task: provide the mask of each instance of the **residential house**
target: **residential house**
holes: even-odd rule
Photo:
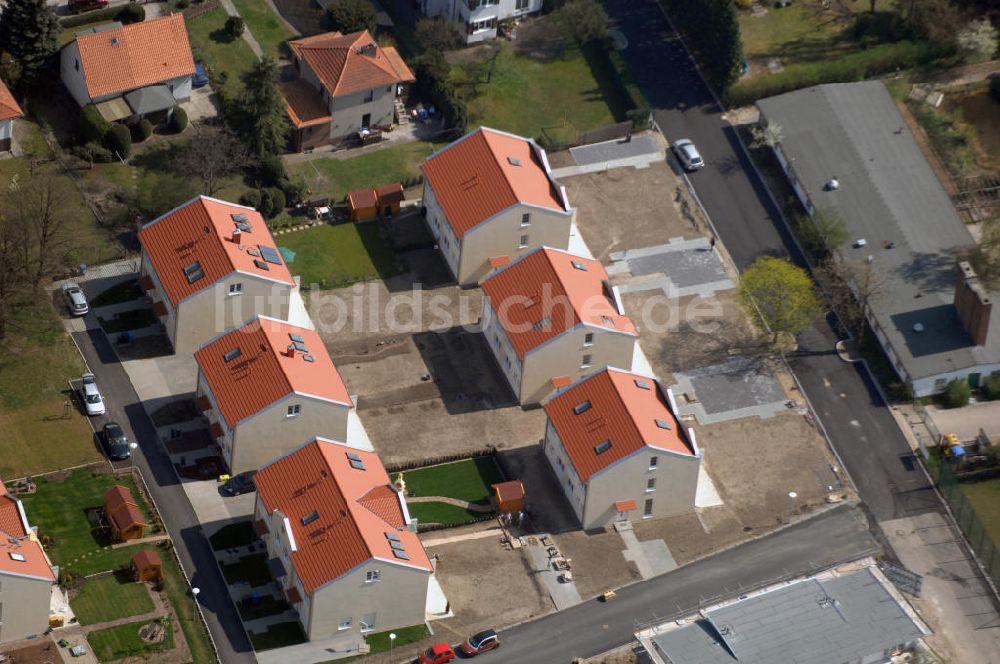
[[[219,445],[221,454],[231,473],[255,470],[318,435],[340,441],[349,441],[348,424],[352,400],[320,337],[315,331],[263,316],[258,316],[211,341],[194,354],[198,365],[197,402],[210,420],[210,433]],[[371,449],[366,440],[363,447]]]
[[[548,418],[543,446],[546,457],[584,529],[602,528],[616,521],[629,521],[639,508],[642,520],[693,512],[702,456],[697,446],[694,432],[680,421],[672,393],[652,377],[607,367],[590,375],[552,397],[544,406]]]
[[[421,11],[429,17],[440,17],[451,23],[469,44],[497,38],[499,24],[504,21],[517,20],[541,11],[543,7],[543,0],[418,0]]]
[[[300,299],[294,279],[279,252],[262,216],[255,209],[200,195],[142,227],[138,233],[142,251],[140,285],[153,302],[153,310],[165,328],[176,353],[192,352],[208,341],[257,314],[262,314],[286,320],[293,310],[293,299]]]
[[[141,539],[144,535],[148,525],[130,489],[121,485],[116,485],[104,493],[104,510],[112,535],[112,539],[116,542],[122,542],[135,539]]]
[[[282,85],[287,114],[293,126],[291,150],[298,152],[318,146],[338,142],[349,136],[356,136],[364,130],[387,127],[397,121],[397,98],[401,93],[403,84],[414,81],[415,77],[395,48],[379,46],[368,30],[344,35],[336,31],[291,41],[289,45],[295,60],[296,79]]]
[[[45,633],[49,626],[50,601],[53,585],[56,581],[56,575],[46,554],[28,520],[21,501],[7,492],[6,487],[0,481],[0,644],[37,636]]]
[[[0,79],[0,152],[6,152],[11,150],[13,146],[13,123],[15,118],[23,117],[23,112],[4,82]]]
[[[483,333],[513,391],[522,405],[537,404],[559,387],[564,387],[597,368],[608,366],[632,367],[638,334],[635,326],[624,312],[617,288],[610,285],[607,274],[600,262],[561,250],[543,246],[498,271],[483,282],[484,299],[481,323]]]
[[[532,140],[487,128],[480,128],[459,139],[431,156],[421,167],[424,174],[423,206],[428,225],[453,275],[461,286],[474,286],[491,271],[542,245],[564,249],[568,247],[575,210],[570,207],[566,191],[553,177],[544,150]]]
[[[104,119],[110,122],[147,117],[154,121],[166,119],[176,105],[190,99],[195,68],[183,14],[175,13],[133,24],[109,23],[77,32],[75,39],[63,48],[60,55],[60,77],[80,107],[93,103]]]
[[[683,617],[658,624],[635,634],[652,664],[771,664],[777,662],[800,662],[812,664],[864,664],[915,660],[914,650],[930,631],[906,600],[870,559],[830,569],[813,576],[787,581],[726,599]],[[900,656],[909,651],[910,657]]]
[[[1000,370],[1000,307],[994,311],[988,290],[964,259],[975,242],[882,81],[819,85],[758,101],[762,123],[780,126],[780,139],[772,149],[803,206],[811,214],[827,209],[844,223],[850,240],[834,250],[854,291],[865,301],[867,320],[899,378],[919,398],[941,391],[952,379],[966,380],[976,388],[983,377]],[[871,293],[864,283],[879,283],[879,293]]]
[[[432,566],[415,531],[410,529],[410,520],[403,495],[391,482],[376,454],[318,438],[265,465],[256,476],[255,530],[262,536],[272,561],[284,569],[278,579],[309,640],[319,640],[340,634],[379,632],[423,623]]]

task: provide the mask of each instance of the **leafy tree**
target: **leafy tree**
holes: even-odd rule
[[[837,212],[832,208],[819,208],[814,213],[811,218],[804,221],[800,228],[800,233],[811,250],[818,254],[829,254],[845,243],[849,238],[849,231]]]
[[[377,14],[370,0],[333,0],[326,11],[332,28],[346,34],[367,30],[373,33],[377,26]]]
[[[954,43],[956,37],[962,26],[962,19],[960,10],[951,2],[940,0],[896,0],[895,8],[906,26],[915,33],[943,43]]]
[[[243,35],[245,28],[245,20],[240,16],[229,16],[226,21],[224,27],[226,34],[234,40],[239,38]]]
[[[997,30],[989,19],[983,18],[971,22],[957,34],[956,41],[958,50],[966,62],[979,62],[991,59],[998,51],[998,35]]]
[[[60,26],[53,7],[47,4],[46,0],[8,0],[0,15],[0,50],[9,53],[21,66],[24,78],[29,81],[36,79],[48,66],[59,49]]]
[[[9,89],[17,88],[21,80],[23,74],[23,70],[19,62],[9,53],[5,51],[0,52],[0,80],[4,81]]]
[[[704,66],[705,75],[721,94],[737,79],[743,56],[735,3],[731,0],[668,0],[668,5],[674,17],[687,35],[692,46],[697,51]]]
[[[286,177],[286,171],[284,163],[279,155],[265,155],[260,161],[260,176],[264,185],[269,186],[277,186],[282,179]]]
[[[765,126],[755,125],[751,128],[751,132],[753,139],[750,146],[753,148],[772,148],[780,143],[782,139],[783,129],[777,122],[770,122]]]
[[[770,330],[773,342],[777,342],[781,334],[794,336],[806,329],[824,311],[824,304],[807,272],[785,259],[765,256],[758,259],[743,273],[739,287],[740,296],[748,312]]]
[[[202,192],[210,196],[217,192],[226,178],[241,172],[249,165],[249,158],[246,147],[229,131],[224,128],[204,124],[192,127],[190,138],[177,152],[172,165],[180,173],[192,174],[200,179]]]
[[[866,312],[872,303],[884,294],[887,278],[885,272],[874,262],[851,262],[834,259],[826,259],[819,267],[816,273],[817,280],[821,283],[823,291],[831,300],[834,308],[851,334],[859,344],[863,343],[867,328]]]
[[[955,379],[948,383],[940,397],[943,404],[948,408],[958,408],[966,405],[971,397],[971,388],[967,380]]]
[[[462,43],[461,37],[457,30],[443,18],[422,18],[416,22],[415,38],[422,51],[444,51],[458,48]]]
[[[234,122],[237,135],[242,136],[251,154],[258,157],[280,152],[285,146],[288,129],[288,123],[285,113],[283,99],[278,87],[278,68],[274,58],[266,56],[242,75],[243,89],[236,104]]]
[[[606,38],[608,25],[608,16],[602,6],[595,0],[571,0],[558,9],[554,15],[561,30],[568,39],[580,45]]]
[[[134,143],[140,143],[146,140],[152,135],[153,129],[152,123],[147,119],[143,117],[139,122],[135,123],[130,127],[132,138]]]
[[[79,118],[80,130],[84,142],[99,142],[103,140],[110,128],[110,124],[102,117],[96,107],[92,105],[87,105],[81,109]]]
[[[1000,373],[994,373],[984,378],[980,387],[984,397],[988,400],[995,400],[1000,399]]]
[[[114,123],[104,137],[106,147],[114,153],[118,159],[127,159],[131,156],[132,143],[131,134],[128,127],[119,123]]]
[[[144,6],[135,2],[129,2],[116,14],[115,19],[125,24],[138,23],[144,21],[146,16]]]
[[[176,106],[173,110],[170,121],[170,126],[173,131],[180,134],[188,125],[189,119],[186,110],[180,106]]]

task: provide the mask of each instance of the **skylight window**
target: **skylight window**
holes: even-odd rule
[[[237,347],[224,354],[223,358],[225,362],[229,362],[237,358],[243,354],[241,348]]]
[[[409,555],[405,552],[400,550],[393,549],[393,555],[397,558],[403,560],[408,560],[410,559]]]
[[[614,324],[611,318],[605,315],[601,315],[601,322],[608,326],[614,326]]]
[[[20,562],[26,562],[26,558],[23,554],[14,552],[9,552],[10,559]]]
[[[319,515],[317,511],[311,511],[311,512],[301,517],[301,522],[303,526],[309,525],[310,523],[314,522],[319,519]]]
[[[672,428],[671,424],[667,421],[659,419],[656,419],[655,422],[657,427],[666,430],[671,430]]]
[[[292,342],[296,342],[300,343],[304,342],[304,338],[300,335],[292,333],[287,334]]]
[[[401,550],[399,551],[406,550],[402,542],[397,540],[389,540],[390,547],[395,550]]]
[[[589,410],[593,406],[589,400],[586,400],[574,406],[573,410],[576,415],[579,415]]]
[[[259,259],[254,260],[254,264],[257,268],[268,272],[270,268],[266,262]]]
[[[551,317],[546,316],[532,325],[532,329],[536,331],[541,330],[546,327],[551,323]]]
[[[634,379],[634,383],[638,388],[650,391],[651,387],[648,381],[640,379]]]
[[[588,270],[587,266],[580,262],[576,261],[572,261],[572,267],[578,270],[583,271],[588,271]]]
[[[361,457],[359,455],[352,453],[346,453],[350,466],[355,469],[360,470],[366,470],[366,468]]]
[[[599,455],[609,450],[612,446],[612,442],[608,439],[603,441],[594,447],[595,453]]]
[[[521,166],[522,164],[521,160],[518,159],[508,155],[507,159],[508,163],[514,166]]]
[[[193,284],[199,280],[204,278],[205,274],[203,270],[199,268],[195,271],[187,275],[187,280],[189,284]]]
[[[315,360],[314,356],[310,354],[307,354],[303,356],[304,361],[311,363],[315,362]]]
[[[200,263],[199,261],[195,261],[191,263],[184,266],[183,271],[184,275],[189,275],[201,269]]]
[[[387,539],[391,541],[399,542],[400,538],[396,535],[393,533],[385,531],[384,534]]]

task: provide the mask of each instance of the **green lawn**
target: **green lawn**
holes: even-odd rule
[[[254,650],[260,651],[302,643],[306,640],[301,628],[297,622],[287,622],[274,625],[262,634],[250,633],[250,637]]]
[[[487,456],[407,471],[403,473],[407,489],[412,496],[442,496],[487,505],[491,491],[490,485],[504,480],[493,458]]]
[[[603,91],[609,88],[596,78],[582,52],[575,48],[567,49],[561,56],[546,60],[515,54],[509,43],[499,42],[500,48],[489,84],[485,82],[489,66],[486,62],[453,66],[451,76],[468,107],[470,129],[484,125],[532,138],[540,137],[544,128],[548,135],[558,140],[573,140],[579,132],[611,124],[625,117],[614,118],[611,106],[621,107],[619,100],[607,100]]]
[[[115,333],[142,328],[153,324],[158,321],[151,309],[145,307],[136,309],[129,310],[115,314],[113,318],[107,319],[99,316],[99,322],[106,332],[111,333]]]
[[[224,8],[220,6],[208,12],[187,21],[187,25],[190,41],[195,57],[202,60],[210,71],[218,78],[225,78],[220,91],[226,99],[231,99],[239,92],[241,85],[239,78],[240,74],[248,70],[256,61],[256,57],[247,44],[242,38],[232,39],[224,30],[227,15]]]
[[[247,582],[252,587],[266,584],[271,581],[272,577],[267,567],[267,553],[260,553],[241,557],[238,562],[230,564],[221,563],[221,568],[227,583]]]
[[[214,550],[220,550],[230,548],[234,548],[248,544],[253,540],[254,535],[252,521],[248,520],[233,523],[223,527],[211,536],[209,539],[211,545]]]
[[[359,224],[343,223],[336,225],[325,225],[276,237],[278,246],[290,249],[296,254],[289,267],[293,274],[301,276],[302,288],[334,288],[361,281],[398,274],[403,270],[403,265],[399,264],[391,248],[381,235],[376,223]]]
[[[190,587],[172,553],[168,551],[160,551],[160,557],[163,564],[164,584],[169,600],[178,619],[192,655],[191,662],[208,662],[216,660],[205,624],[195,609],[194,600],[190,592]]]
[[[50,559],[64,571],[85,575],[113,569],[129,560],[136,550],[130,547],[111,549],[109,540],[98,531],[92,530],[86,516],[87,509],[103,506],[103,492],[118,483],[131,489],[149,523],[153,523],[149,508],[142,499],[131,477],[125,476],[117,478],[112,475],[83,470],[75,470],[64,480],[54,481],[43,478],[38,480],[36,493],[21,495],[30,523],[38,526],[41,535],[54,538],[54,543],[49,545],[48,552]],[[146,534],[153,532],[151,527]]]
[[[235,6],[240,15],[244,18],[247,28],[260,45],[264,53],[276,58],[280,57],[282,44],[296,35],[274,12],[268,4],[259,0],[233,0]]]
[[[136,279],[129,279],[120,283],[105,290],[89,301],[91,308],[96,308],[113,304],[128,302],[140,298],[143,294],[139,287]]]
[[[77,596],[71,602],[71,606],[79,622],[86,625],[143,614],[152,611],[154,607],[145,584],[129,580],[125,582],[119,579],[116,573],[83,581],[83,585]]]
[[[341,202],[349,191],[402,181],[419,176],[419,165],[443,145],[421,142],[411,142],[399,146],[378,150],[349,159],[319,158],[287,165],[291,174],[303,176],[310,188],[314,197],[325,196]]]
[[[418,503],[408,503],[407,508],[410,515],[422,524],[430,523],[453,524],[463,523],[479,517],[488,516],[488,514],[473,511],[446,503],[436,502],[422,502]]]
[[[1000,548],[1000,479],[993,479],[980,482],[967,482],[959,483],[960,488],[974,508],[980,521],[994,543]]]
[[[174,643],[172,628],[168,620],[162,622],[166,634],[160,643],[149,643],[142,640],[139,635],[139,630],[148,623],[140,621],[121,625],[89,633],[87,638],[96,657],[103,662],[107,662],[133,656],[144,657],[148,655],[173,649]]]
[[[101,455],[94,443],[92,433],[85,417],[72,405],[67,409],[65,404],[71,397],[67,380],[81,375],[85,368],[75,344],[65,333],[50,303],[41,296],[31,302],[14,310],[13,320],[9,321],[7,338],[0,343],[0,427],[4,431],[0,441],[0,477],[6,480],[101,460]],[[39,444],[48,440],[53,444]]]

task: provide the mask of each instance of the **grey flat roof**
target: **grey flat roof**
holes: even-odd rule
[[[765,120],[782,126],[780,148],[815,208],[834,208],[849,230],[851,239],[839,252],[848,261],[862,263],[870,256],[887,281],[884,292],[869,305],[910,379],[917,379],[1000,362],[1000,307],[995,307],[990,320],[991,332],[984,347],[975,346],[959,320],[953,304],[957,255],[975,244],[973,238],[959,218],[950,199],[922,153],[884,84],[876,81],[817,86],[761,100],[757,104]],[[840,188],[828,192],[824,187],[834,177]],[[853,248],[854,240],[866,239],[866,247]],[[915,323],[923,324],[923,333],[912,331]]]
[[[675,664],[839,664],[882,652],[897,645],[910,643],[924,635],[921,629],[907,614],[868,567],[841,576],[824,579],[810,578],[704,612],[705,618],[673,629],[652,639],[660,652]]]
[[[125,100],[135,114],[148,114],[173,108],[177,103],[168,86],[161,84],[156,84],[134,90],[124,95]]]

